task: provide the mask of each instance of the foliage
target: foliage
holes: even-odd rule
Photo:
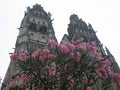
[[[34,90],[92,90],[97,82],[102,82],[102,87],[101,85],[102,90],[105,90],[110,87],[111,83],[116,82],[120,87],[120,74],[118,73],[113,73],[111,70],[110,63],[109,59],[102,57],[100,53],[97,52],[96,48],[96,44],[92,41],[91,44],[87,43],[82,43],[78,40],[70,43],[63,41],[59,44],[58,44],[53,40],[49,40],[45,48],[43,49],[38,49],[34,52],[33,53],[26,51],[22,51],[15,53],[10,56],[11,60],[15,63],[16,69],[18,72],[13,75],[12,78],[9,78],[10,84],[10,86],[6,86],[3,90],[27,90],[25,89]],[[16,83],[16,82],[20,82],[21,83]]]

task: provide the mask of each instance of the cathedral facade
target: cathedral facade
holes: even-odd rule
[[[57,42],[57,38],[56,40],[54,29],[52,25],[51,14],[44,11],[43,7],[40,7],[42,6],[37,4],[33,6],[33,8],[28,7],[20,26],[19,30],[19,34],[17,38],[15,48],[15,52],[18,52],[20,50],[27,50],[31,52],[35,51],[38,48],[44,48],[48,40],[53,39]],[[78,19],[80,18],[76,15],[74,14],[70,16],[70,23],[68,25],[68,34],[64,34],[63,39],[64,40],[68,42],[74,41],[75,40],[79,40],[83,42],[87,42],[89,43],[93,41],[96,42],[97,50],[99,52],[103,55],[102,56],[106,58],[106,57],[110,59],[112,67],[113,72],[120,72],[119,66],[114,58],[114,56],[110,53],[109,48],[108,50],[106,46],[105,50],[102,45],[102,44],[98,38],[97,39],[96,33],[93,28],[91,24],[89,24],[87,25],[82,19]],[[12,61],[11,61],[7,72],[6,75],[11,77],[13,74],[17,72],[17,70],[15,70],[14,62]],[[3,88],[4,86],[5,85],[9,85],[9,83],[3,81]],[[100,88],[96,88],[95,90],[101,90]],[[111,89],[114,90],[119,90],[117,89]]]

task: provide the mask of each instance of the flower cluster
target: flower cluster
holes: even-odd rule
[[[115,76],[115,80],[116,80],[118,85],[120,86],[120,73],[113,73],[114,78]]]
[[[71,90],[82,90],[80,89],[88,90],[92,90],[93,87],[97,81],[102,80],[103,84],[106,80],[107,82],[110,76],[111,78],[111,79],[116,81],[119,86],[120,86],[120,74],[118,73],[113,73],[110,68],[110,60],[103,57],[101,55],[96,49],[96,45],[95,42],[87,43],[83,43],[78,40],[77,41],[69,42],[62,41],[60,42],[62,43],[58,44],[53,40],[49,40],[45,48],[43,49],[37,49],[35,52],[31,53],[26,51],[22,51],[12,54],[10,57],[13,62],[15,62],[16,65],[19,69],[15,76],[11,83],[11,87],[18,87],[23,90],[29,89],[30,90],[67,90],[68,88]],[[9,90],[9,88],[7,86],[3,89],[5,90]],[[17,80],[21,80],[21,83],[17,84]],[[105,87],[105,85],[102,86]],[[103,90],[105,88],[101,89]]]

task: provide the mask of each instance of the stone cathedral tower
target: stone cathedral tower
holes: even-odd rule
[[[70,42],[74,40],[79,40],[83,42],[86,42],[91,43],[92,41],[96,42],[97,50],[97,51],[101,53],[103,57],[108,58],[111,60],[112,68],[113,71],[116,72],[120,72],[119,66],[118,65],[114,57],[106,47],[104,51],[104,49],[102,44],[99,40],[96,35],[96,33],[93,28],[91,24],[88,24],[87,26],[86,21],[85,23],[82,19],[78,19],[80,18],[76,15],[74,14],[70,16],[70,24],[68,24],[68,36],[66,33],[63,37],[63,40]]]
[[[68,36],[66,33],[63,37],[63,41],[64,40],[68,42],[70,42],[76,40],[80,40],[82,42],[86,42],[91,43],[92,41],[96,42],[96,45],[97,51],[101,53],[104,58],[109,58],[109,59],[111,63],[111,67],[113,68],[111,68],[113,72],[120,72],[120,69],[114,57],[106,47],[104,50],[103,46],[99,40],[96,35],[96,33],[92,27],[92,25],[90,24],[87,25],[86,22],[85,22],[81,19],[79,19],[77,15],[74,14],[70,16],[70,23],[68,25]],[[102,90],[101,87],[101,81],[100,81],[96,82],[96,83],[92,90]],[[120,90],[120,88],[113,84],[109,89],[106,90]]]
[[[27,12],[25,12],[25,15],[22,21],[21,25],[19,29],[19,37],[18,35],[16,43],[16,47],[15,51],[17,51],[21,49],[31,51],[31,50],[35,50],[36,48],[43,47],[46,43],[48,40],[49,39],[53,39],[57,40],[56,39],[52,25],[51,14],[49,13],[47,14],[43,9],[41,6],[36,4],[32,9],[29,7],[27,8]]]
[[[49,39],[55,39],[53,40],[57,41],[55,35],[54,30],[52,26],[51,14],[50,13],[46,13],[41,5],[36,4],[36,5],[33,6],[33,8],[28,7],[27,9],[27,13],[26,11],[25,14],[20,26],[19,30],[19,34],[16,41],[15,52],[17,52],[21,50],[26,50],[31,52],[37,49],[38,48],[44,48],[44,47]],[[16,73],[17,71],[15,70],[15,66],[13,61],[11,61],[7,71],[6,76],[10,77]],[[4,84],[9,86],[9,83],[3,81]]]

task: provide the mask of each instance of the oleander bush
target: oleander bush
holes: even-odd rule
[[[53,40],[49,40],[47,44],[44,49],[38,49],[34,52],[30,52],[23,50],[13,54],[10,56],[11,60],[15,63],[15,67],[17,71],[12,77],[7,77],[7,79],[10,83],[10,86],[4,85],[5,86],[3,90],[92,90],[92,89],[97,82],[100,81],[102,82],[101,86],[102,90],[104,90],[108,89],[111,85],[111,83],[116,83],[119,87],[120,85],[120,74],[118,73],[114,73],[111,71],[111,67],[110,60],[106,58],[101,56],[101,53],[97,52],[95,42],[87,43],[80,42],[79,40],[74,41],[70,43],[68,42],[63,41],[62,40],[60,44],[57,43]]]

